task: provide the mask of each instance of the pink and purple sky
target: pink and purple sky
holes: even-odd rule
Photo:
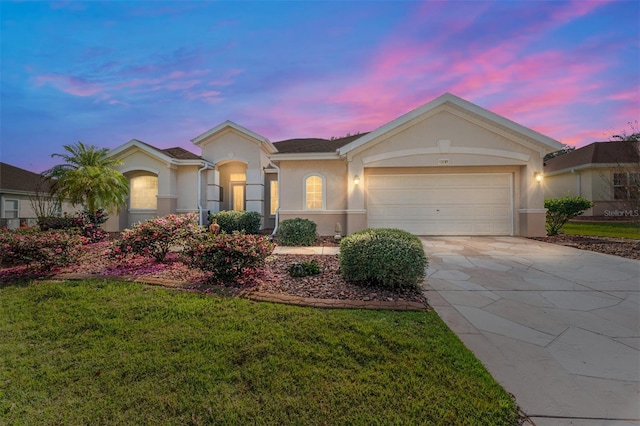
[[[568,145],[582,146],[631,128],[627,123],[640,120],[640,1],[533,1],[326,1],[292,2],[124,1],[0,2],[1,36],[0,161],[40,173],[60,161],[50,154],[63,152],[62,145],[79,141],[112,149],[134,138],[162,148],[180,146],[200,154],[190,139],[228,119],[275,141],[300,137],[331,137],[372,130],[448,91]]]

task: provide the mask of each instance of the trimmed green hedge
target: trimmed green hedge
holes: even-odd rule
[[[317,237],[317,227],[316,223],[308,219],[298,218],[284,220],[280,223],[276,234],[279,244],[285,246],[308,246],[313,245]]]
[[[378,228],[373,228],[354,233],[341,240],[340,247],[340,272],[347,281],[366,284],[372,283],[389,288],[418,287],[425,277],[425,270],[428,264],[422,243],[419,238],[407,232],[398,229]]]
[[[221,231],[227,233],[232,233],[235,231],[248,234],[258,234],[260,229],[260,224],[261,216],[259,213],[250,211],[222,211],[210,215],[209,218],[210,223],[214,217],[220,226]]]

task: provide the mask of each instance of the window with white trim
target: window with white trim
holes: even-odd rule
[[[305,179],[305,210],[320,210],[324,208],[324,179],[320,176],[316,175],[312,175]]]
[[[130,178],[130,209],[153,210],[157,210],[158,180],[157,176],[151,175],[141,175]]]
[[[15,199],[5,199],[4,202],[4,218],[10,219],[11,218],[18,218],[19,216],[19,200]]]

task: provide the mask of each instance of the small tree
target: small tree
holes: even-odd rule
[[[123,204],[128,193],[128,180],[114,167],[123,163],[119,160],[108,157],[108,149],[85,144],[79,142],[72,145],[62,145],[67,154],[52,154],[52,157],[60,157],[64,160],[64,164],[59,164],[44,172],[45,176],[52,179],[52,192],[58,195],[62,199],[68,199],[72,204],[84,206],[87,211],[94,213],[99,209],[112,210],[118,211]]]
[[[581,214],[585,211],[593,206],[592,202],[582,197],[570,197],[565,197],[545,200],[544,205],[547,210],[546,217],[546,226],[547,234],[551,236],[557,235],[562,227],[571,219]]]
[[[29,200],[32,208],[38,220],[41,221],[47,218],[61,215],[60,214],[62,200],[55,194],[50,194],[50,188],[43,176],[37,184],[33,193],[29,195]]]

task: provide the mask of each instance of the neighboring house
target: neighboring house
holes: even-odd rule
[[[23,221],[29,226],[35,226],[37,223],[37,215],[33,208],[33,204],[31,199],[39,194],[41,199],[45,200],[50,189],[49,184],[38,174],[4,163],[0,163],[0,226],[5,226],[9,229],[14,229],[19,227]],[[55,213],[61,215],[64,213],[72,213],[76,210],[68,203],[63,203],[56,206]]]
[[[612,142],[596,142],[546,161],[544,169],[545,178],[544,183],[545,198],[556,198],[566,196],[581,196],[593,202],[594,207],[585,212],[583,216],[622,217],[640,217],[639,205],[640,169],[640,159],[637,142],[621,141]]]
[[[265,137],[230,121],[225,122],[194,138],[192,142],[202,150],[199,156],[179,148],[159,149],[134,139],[111,151],[110,155],[123,160],[120,170],[132,181],[128,206],[108,223],[112,230],[122,229],[144,218],[172,213],[199,212],[204,222],[207,211],[236,210],[256,211],[263,215],[263,228],[275,228],[278,221],[298,217],[307,218],[317,223],[319,235],[333,235],[337,222],[346,234],[368,227],[389,227],[400,228],[419,235],[505,235],[538,236],[545,234],[545,215],[542,186],[535,178],[542,170],[544,156],[561,148],[561,143],[453,95],[446,94],[368,133],[335,139],[295,139],[272,143]]]

